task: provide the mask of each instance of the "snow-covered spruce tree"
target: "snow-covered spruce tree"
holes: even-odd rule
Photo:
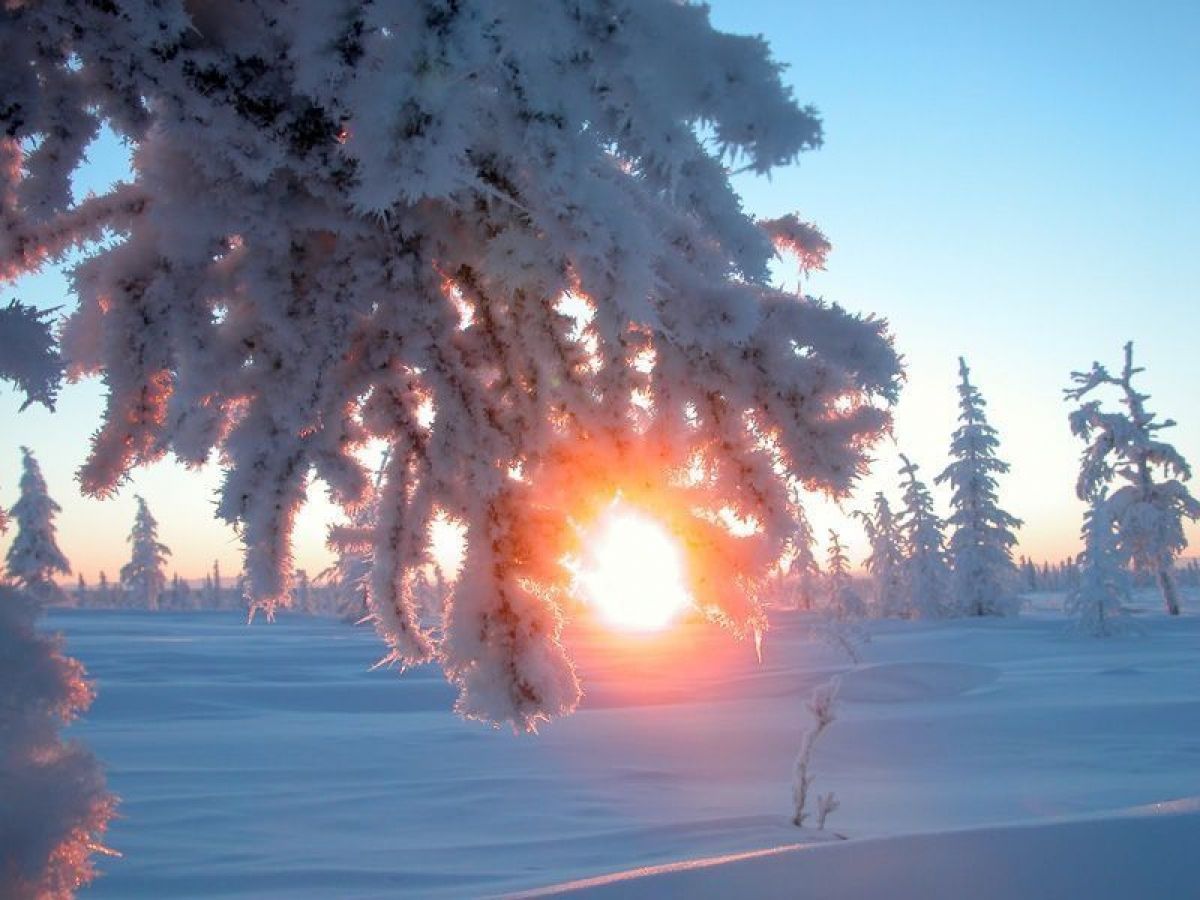
[[[1133,377],[1145,370],[1132,364],[1133,343],[1125,344],[1121,374],[1113,377],[1104,366],[1094,362],[1089,372],[1072,372],[1074,386],[1065,390],[1066,398],[1082,404],[1068,416],[1073,433],[1087,442],[1076,487],[1077,496],[1085,502],[1116,480],[1119,486],[1109,493],[1107,504],[1116,532],[1118,549],[1136,570],[1156,577],[1169,614],[1179,615],[1178,595],[1172,572],[1176,556],[1187,546],[1182,520],[1200,518],[1200,503],[1183,484],[1192,476],[1187,460],[1170,444],[1160,439],[1160,432],[1175,425],[1174,420],[1157,421],[1156,414],[1145,409],[1149,395],[1140,393],[1133,385]],[[1125,412],[1105,412],[1097,400],[1085,400],[1093,391],[1105,386],[1117,387]]]
[[[934,617],[946,615],[958,611],[949,594],[950,570],[946,561],[942,522],[934,510],[932,497],[927,487],[917,476],[918,466],[901,453],[903,484],[903,509],[899,523],[903,539],[904,561],[904,581],[907,615],[915,617]]]
[[[1119,547],[1108,497],[1102,489],[1092,497],[1082,528],[1084,550],[1080,557],[1080,570],[1078,583],[1069,590],[1065,603],[1065,609],[1080,632],[1105,637],[1118,631],[1124,615],[1124,604],[1130,600],[1130,580],[1126,559]]]
[[[0,895],[17,900],[69,897],[93,876],[90,859],[112,815],[116,799],[106,792],[103,775],[97,760],[82,746],[62,741],[58,728],[88,707],[94,695],[80,663],[62,654],[60,639],[40,633],[36,624],[44,609],[38,596],[12,582],[0,571],[0,823]],[[7,519],[0,515],[0,533],[7,529]]]
[[[839,620],[856,619],[864,617],[865,609],[861,597],[851,581],[849,561],[837,530],[830,529],[827,551],[826,580],[827,597],[826,602],[827,609]]]
[[[828,248],[823,236],[794,217],[756,223],[743,212],[726,164],[763,174],[821,143],[819,118],[793,100],[763,40],[714,31],[704,6],[667,0],[417,0],[399,5],[333,0],[328,3],[40,0],[7,4],[0,23],[5,54],[0,177],[0,278],[18,276],[103,233],[117,234],[73,270],[79,306],[64,325],[63,350],[71,374],[102,373],[109,391],[107,411],[80,481],[89,494],[109,493],[130,469],[171,451],[190,464],[218,455],[227,469],[218,512],[242,530],[249,595],[268,610],[289,594],[292,521],[314,475],[348,511],[363,502],[370,480],[357,451],[375,437],[393,448],[373,537],[370,607],[395,662],[439,661],[460,691],[460,712],[525,728],[576,705],[580,687],[560,640],[560,597],[571,583],[559,560],[578,553],[582,528],[618,494],[659,518],[686,547],[690,589],[701,609],[743,631],[763,627],[759,588],[795,526],[788,481],[843,495],[864,467],[867,449],[886,426],[900,366],[882,322],[770,287],[767,265],[777,246],[798,252],[809,267]],[[466,526],[468,549],[438,640],[413,612],[411,580],[429,555],[429,523],[441,512]],[[103,121],[132,144],[135,179],[71,207],[68,178]],[[727,525],[729,514],[758,528],[748,536]]]
[[[137,508],[134,524],[128,539],[131,546],[131,559],[120,570],[120,580],[128,603],[136,608],[154,610],[158,608],[167,580],[165,565],[171,550],[157,540],[157,524],[143,497],[136,496]]]
[[[1015,614],[1018,608],[1016,593],[1019,575],[1011,555],[1017,540],[1012,530],[1021,526],[1021,521],[999,507],[996,476],[1009,472],[1009,465],[997,457],[998,433],[987,421],[985,411],[986,401],[970,380],[970,373],[964,358],[959,357],[959,425],[952,437],[950,453],[953,461],[934,480],[935,484],[949,483],[952,491],[950,516],[947,524],[953,529],[948,544],[948,556],[952,572],[952,593],[959,610],[964,614],[977,616]]]
[[[909,610],[905,585],[905,564],[900,527],[887,499],[881,491],[875,495],[873,514],[858,509],[854,514],[862,523],[867,534],[870,550],[865,565],[872,578],[873,594],[871,609],[873,614],[882,617],[904,616]]]
[[[66,595],[54,580],[55,576],[70,574],[71,570],[67,559],[57,544],[54,518],[62,508],[49,496],[46,483],[37,460],[28,448],[22,446],[23,462],[23,473],[19,483],[19,498],[9,512],[16,529],[16,534],[7,552],[6,563],[8,576],[42,603],[60,603]]]

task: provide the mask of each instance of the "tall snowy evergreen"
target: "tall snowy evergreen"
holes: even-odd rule
[[[54,580],[55,576],[70,574],[71,569],[67,559],[57,544],[55,518],[61,507],[49,496],[47,486],[38,463],[30,450],[23,447],[23,472],[19,485],[19,498],[9,512],[17,530],[6,556],[6,565],[9,576],[41,602],[61,602],[65,595]]]
[[[167,580],[165,565],[171,550],[157,540],[157,523],[143,498],[136,496],[137,508],[134,524],[128,539],[131,546],[131,559],[120,569],[120,579],[128,603],[137,608],[153,610],[158,608]]]
[[[918,466],[901,453],[902,467],[899,471],[903,478],[903,508],[899,522],[903,543],[904,558],[903,571],[907,615],[915,617],[936,617],[956,612],[957,608],[949,594],[951,573],[946,558],[942,522],[934,510],[932,497],[926,485],[917,478]]]
[[[1079,581],[1069,589],[1065,604],[1066,613],[1072,617],[1080,631],[1100,636],[1108,635],[1117,631],[1124,613],[1123,605],[1130,600],[1130,579],[1125,558],[1118,544],[1110,503],[1106,493],[1102,490],[1093,496],[1084,520],[1082,531],[1084,550],[1080,557]]]
[[[858,510],[855,514],[862,523],[867,534],[870,550],[865,566],[873,579],[872,614],[883,617],[904,616],[908,611],[908,602],[905,584],[905,563],[900,526],[885,495],[880,491],[875,495],[873,514]]]
[[[1076,487],[1078,498],[1089,501],[1114,482],[1118,485],[1108,496],[1107,507],[1115,528],[1118,549],[1136,570],[1156,577],[1169,615],[1179,615],[1179,601],[1173,573],[1174,560],[1187,545],[1182,520],[1200,518],[1200,503],[1185,486],[1192,473],[1186,459],[1170,444],[1160,439],[1160,432],[1175,425],[1174,420],[1157,421],[1157,415],[1145,408],[1149,397],[1133,387],[1133,377],[1145,370],[1132,364],[1133,343],[1124,346],[1124,363],[1120,374],[1115,376],[1096,361],[1088,372],[1072,372],[1074,386],[1065,390],[1066,399],[1079,401],[1081,406],[1069,415],[1071,430],[1087,442]],[[1104,386],[1117,387],[1124,412],[1106,412],[1099,401],[1084,399]]]
[[[1016,591],[1020,577],[1011,555],[1017,539],[1012,531],[1021,525],[1021,521],[1001,508],[998,497],[996,476],[1009,472],[1009,466],[997,457],[999,442],[997,431],[987,422],[985,410],[986,403],[978,389],[970,381],[970,372],[964,359],[959,357],[959,426],[953,434],[950,453],[953,460],[935,479],[935,484],[948,482],[952,490],[948,556],[953,576],[952,594],[956,605],[963,614],[976,616],[1013,614],[1017,611]]]
[[[394,661],[409,664],[436,659],[459,689],[462,713],[526,727],[575,707],[581,688],[560,640],[562,597],[572,577],[559,563],[587,538],[572,526],[596,518],[620,491],[680,538],[697,602],[742,632],[762,626],[759,590],[795,528],[788,476],[835,495],[848,493],[888,420],[900,369],[883,322],[772,287],[767,266],[778,248],[819,266],[829,243],[795,215],[758,223],[745,214],[730,181],[731,166],[762,175],[822,143],[815,110],[797,105],[763,39],[716,32],[703,5],[662,0],[459,0],[197,3],[182,0],[42,1],[7,5],[0,24],[6,56],[0,121],[0,279],[14,279],[84,243],[88,257],[73,269],[78,306],[65,323],[62,348],[71,375],[102,374],[109,404],[80,479],[88,494],[106,495],[134,468],[171,452],[188,464],[218,457],[226,469],[218,513],[241,529],[249,596],[269,609],[289,595],[294,515],[315,476],[348,512],[365,500],[370,479],[357,451],[374,438],[393,448],[373,543],[369,604]],[[467,529],[466,559],[441,630],[428,630],[416,614],[412,582],[429,557],[429,523],[445,514]],[[71,206],[70,176],[103,121],[133,146],[134,180]],[[723,510],[760,527],[749,535],[723,525]]]

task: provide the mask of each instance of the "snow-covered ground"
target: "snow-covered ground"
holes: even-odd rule
[[[835,790],[842,803],[825,842],[813,847],[603,880],[587,888],[610,896],[727,896],[739,884],[747,896],[940,897],[1031,898],[1030,885],[1043,885],[1046,897],[1199,897],[1200,771],[1200,602],[1188,596],[1183,618],[1169,621],[1148,596],[1137,634],[1103,641],[1066,635],[1055,597],[1038,597],[1027,615],[1011,620],[871,623],[859,666],[813,634],[811,620],[777,613],[757,664],[752,647],[706,625],[688,625],[661,636],[616,635],[580,625],[568,632],[588,693],[580,712],[530,737],[460,721],[450,711],[454,694],[432,671],[369,671],[381,648],[367,629],[296,617],[248,627],[235,615],[57,611],[48,617],[98,682],[100,695],[90,715],[72,730],[108,763],[111,783],[124,802],[107,840],[124,858],[107,861],[88,897],[395,897],[480,896],[530,889],[652,866],[790,845],[812,837],[789,826],[789,773],[811,688],[838,673],[842,679],[840,714],[816,749],[814,790]]]

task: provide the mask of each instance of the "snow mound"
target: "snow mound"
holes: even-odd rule
[[[620,897],[626,900],[668,897],[753,897],[763,900],[818,896],[826,900],[924,900],[931,897],[971,898],[975,900],[1059,900],[1076,897],[1091,900],[1191,896],[1186,892],[1200,882],[1200,856],[1180,850],[1200,843],[1200,797],[1137,808],[1109,818],[977,829],[833,843],[797,845],[634,870],[565,884],[513,896],[520,898],[553,896]]]
[[[880,703],[910,702],[950,698],[994,682],[1000,674],[995,667],[951,662],[904,662],[869,666],[850,671],[841,676],[841,686],[838,693],[840,699],[859,702]]]

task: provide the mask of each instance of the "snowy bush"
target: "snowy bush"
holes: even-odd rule
[[[1069,589],[1065,602],[1065,611],[1072,618],[1077,629],[1090,635],[1107,636],[1122,630],[1125,613],[1124,606],[1131,598],[1130,581],[1126,559],[1119,547],[1107,495],[1102,491],[1094,496],[1085,518],[1082,534],[1084,543],[1078,582]]]
[[[1170,444],[1160,439],[1160,432],[1175,425],[1174,420],[1157,421],[1157,415],[1145,408],[1149,397],[1133,387],[1133,377],[1145,370],[1132,366],[1133,344],[1125,344],[1123,367],[1119,376],[1111,375],[1105,367],[1096,362],[1088,372],[1072,372],[1073,387],[1064,391],[1067,399],[1081,402],[1068,418],[1073,432],[1087,442],[1076,487],[1077,497],[1088,502],[1115,481],[1120,485],[1108,495],[1105,507],[1115,529],[1117,550],[1140,572],[1151,573],[1157,580],[1169,614],[1179,615],[1179,601],[1173,573],[1174,560],[1187,545],[1182,520],[1200,518],[1200,503],[1185,487],[1192,474],[1186,459]],[[1125,412],[1105,412],[1098,400],[1085,400],[1093,391],[1106,386],[1117,388]]]

